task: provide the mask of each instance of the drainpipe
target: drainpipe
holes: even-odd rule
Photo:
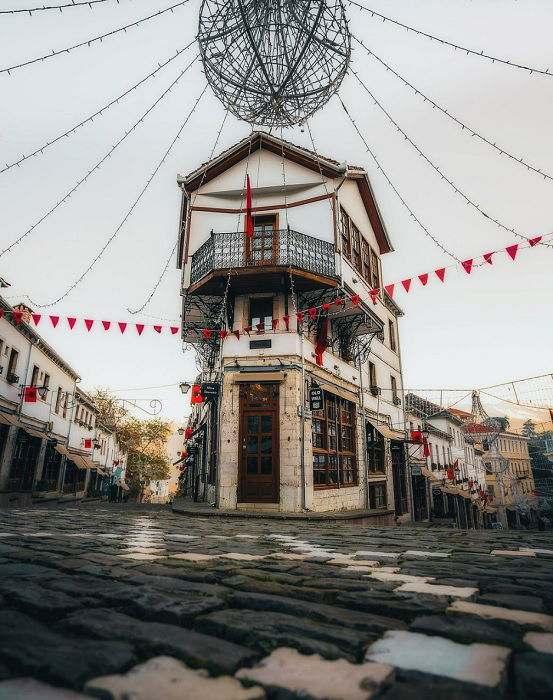
[[[366,483],[365,494],[365,509],[369,509],[370,505],[369,492],[369,466],[367,442],[366,431],[365,400],[364,402],[363,373],[360,358],[358,356],[358,364],[360,380],[360,398],[362,414],[362,437],[365,462],[365,479]]]
[[[305,364],[304,353],[303,330],[300,326],[299,330],[300,338],[301,368],[301,440],[300,474],[301,482],[301,506],[302,510],[306,510],[306,494],[305,471]]]
[[[77,380],[75,380],[73,390],[73,402],[70,413],[69,423],[67,435],[67,443],[66,441],[67,449],[69,446],[69,441],[73,420],[73,416],[75,409],[76,400],[76,396]],[[64,457],[64,461],[60,482],[60,490],[62,496],[63,494],[63,486],[64,484],[67,465],[67,457]]]
[[[23,376],[23,384],[21,387],[21,393],[19,405],[18,410],[18,416],[21,417],[23,405],[24,400],[25,390],[30,362],[31,355],[33,342],[30,338],[29,341],[29,348],[26,365],[25,372]]]

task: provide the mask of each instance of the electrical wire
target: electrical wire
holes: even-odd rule
[[[45,144],[43,146],[11,163],[0,169],[0,174],[5,172],[16,166],[20,166],[22,163],[30,158],[42,153],[48,148],[57,142],[77,131],[81,127],[89,122],[92,122],[97,116],[101,115],[112,106],[117,103],[149,79],[155,76],[159,71],[170,63],[194,44],[196,40],[195,39],[183,48],[178,50],[173,56],[162,63],[153,71],[137,82],[120,95],[74,126]]]
[[[135,200],[115,230],[92,261],[71,286],[62,294],[56,299],[46,304],[39,304],[38,302],[31,300],[32,303],[38,307],[43,308],[54,306],[69,295],[84,279],[93,268],[108,247],[118,234],[147,190],[150,184],[165,161],[198,105],[206,91],[208,86],[206,85],[195,102],[192,108],[179,128],[175,136],[151,175]]]
[[[31,15],[36,12],[54,10],[58,10],[61,12],[65,9],[87,6],[90,8],[94,5],[114,0],[86,0],[83,2],[78,2],[74,0],[70,3],[62,5],[44,6],[25,9],[26,8],[20,8],[8,10],[0,10],[0,15],[9,14],[27,13]],[[117,4],[119,4],[120,0],[116,0]]]
[[[445,182],[470,206],[478,212],[483,217],[494,223],[500,228],[528,242],[530,238],[522,234],[512,227],[505,224],[498,219],[487,213],[463,191],[459,189],[455,183],[430,159],[399,125],[391,115],[376,98],[374,95],[364,83],[355,70],[351,69],[352,72],[361,86],[371,98],[376,106],[383,112],[396,129],[415,150],[440,177]],[[540,243],[538,244],[548,247],[553,247],[551,244]]]
[[[91,174],[100,168],[111,156],[114,152],[139,125],[147,116],[162,100],[172,89],[199,57],[195,56],[193,60],[186,66],[168,88],[163,91],[163,92],[137,121],[131,127],[85,175],[68,191],[66,195],[53,206],[24,233],[21,235],[7,247],[0,252],[0,257],[11,250],[34,231],[40,224],[60,207],[83,183],[87,181]]]
[[[84,46],[89,46],[97,42],[126,30],[140,25],[149,20],[158,17],[183,5],[189,2],[189,0],[180,0],[180,2],[159,11],[155,13],[119,28],[63,49],[57,50],[52,50],[52,52],[11,66],[0,69],[0,73],[6,73],[11,74],[11,71],[39,62],[46,60]]]
[[[548,68],[544,70],[535,68],[497,57],[493,56],[482,51],[478,51],[462,46],[415,28],[386,16],[370,8],[364,6],[353,0],[348,0],[350,4],[370,14],[390,23],[403,28],[416,34],[438,42],[444,45],[477,57],[487,59],[494,63],[498,63],[530,72],[545,75],[549,77],[553,77]]]
[[[140,313],[149,303],[155,294],[165,275],[169,266],[171,260],[177,248],[179,242],[177,237],[177,240],[171,250],[170,254],[160,275],[148,297],[141,307],[135,310],[127,309],[127,311],[133,315]],[[209,159],[211,160],[217,146],[221,134],[228,116],[228,111],[225,109],[225,116],[218,132],[216,140]],[[208,169],[206,167],[199,186],[195,193],[197,193],[202,184]]]
[[[339,95],[337,95],[340,102],[345,112],[357,133],[363,142],[367,151],[371,156],[375,163],[378,170],[379,170],[412,218],[423,231],[435,244],[439,248],[456,262],[460,263],[462,261],[455,254],[446,249],[444,245],[437,239],[415,214],[382,167],[379,161],[362,134],[353,118]]]
[[[372,57],[394,75],[417,95],[427,102],[458,125],[461,129],[494,149],[501,155],[505,156],[533,172],[542,176],[544,179],[553,180],[553,176],[542,171],[541,169],[531,165],[522,158],[519,158],[501,147],[486,137],[476,131],[433,100],[416,87],[401,75],[388,64],[365,45],[363,41],[354,36],[351,37],[364,48],[368,55]]]

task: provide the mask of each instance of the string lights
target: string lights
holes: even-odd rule
[[[463,130],[495,150],[501,155],[505,156],[529,170],[547,179],[553,181],[553,176],[546,173],[539,168],[531,165],[525,160],[516,156],[499,146],[494,142],[476,131],[458,118],[453,115],[446,109],[442,107],[407,80],[382,59],[366,46],[364,42],[353,35],[353,39],[364,48],[368,55],[372,57],[400,80],[403,84],[411,89],[416,95],[421,97],[423,101],[427,102],[459,126]]]
[[[14,70],[46,60],[62,54],[68,53],[78,48],[85,46],[90,46],[94,43],[103,41],[106,38],[140,25],[151,19],[156,18],[189,2],[189,0],[183,0],[171,6],[161,10],[155,13],[119,28],[63,49],[57,50],[52,50],[52,52],[11,66],[0,69],[0,73],[6,73],[10,74]]]
[[[175,54],[162,63],[158,64],[158,67],[117,97],[80,122],[34,151],[9,164],[0,169],[0,174],[5,172],[16,166],[20,166],[25,161],[39,154],[43,154],[46,149],[66,137],[76,132],[79,128],[92,121],[97,117],[101,115],[112,106],[116,104],[149,79],[153,77],[161,70],[183,53],[195,43],[195,39],[181,49],[177,50]]]
[[[524,70],[530,73],[535,73],[545,75],[549,77],[553,76],[549,69],[541,69],[535,68],[509,60],[500,58],[489,54],[462,46],[415,28],[386,16],[370,8],[364,6],[353,0],[349,0],[350,4],[368,13],[373,17],[377,17],[384,22],[388,22],[421,36],[467,54],[486,59],[493,63],[497,63]]]
[[[383,112],[396,129],[404,138],[440,177],[444,181],[470,206],[477,211],[480,215],[496,224],[500,228],[524,240],[528,241],[530,239],[511,227],[505,224],[498,219],[487,213],[463,191],[459,189],[455,183],[424,153],[399,125],[391,115],[380,103],[369,89],[360,78],[356,71],[352,69],[352,72],[361,86],[371,98],[376,106]],[[551,247],[549,243],[547,247]]]
[[[56,299],[46,304],[40,304],[35,301],[31,300],[31,303],[40,308],[44,308],[51,307],[58,303],[69,295],[84,279],[93,268],[106,250],[119,233],[139,202],[176,143],[207,89],[207,84],[195,102],[192,108],[179,128],[175,136],[151,175],[135,200],[115,230],[92,261],[76,280],[70,286],[67,290]]]
[[[12,250],[17,245],[26,238],[45,220],[73,195],[82,184],[87,181],[91,174],[100,168],[111,156],[115,151],[131,134],[143,121],[147,116],[163,99],[172,89],[193,64],[198,59],[197,55],[181,72],[168,88],[163,91],[163,92],[137,121],[124,134],[108,151],[67,193],[29,228],[7,247],[0,252],[0,257]]]
[[[86,0],[83,2],[79,2],[74,0],[70,3],[61,5],[43,6],[31,8],[20,8],[5,10],[0,10],[0,15],[13,14],[22,14],[26,13],[30,15],[37,12],[46,11],[57,10],[61,12],[65,9],[83,7],[88,6],[91,10],[93,5],[95,5],[107,2],[113,2],[113,0]],[[117,4],[119,4],[120,0],[116,0]]]

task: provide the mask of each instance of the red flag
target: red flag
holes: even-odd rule
[[[91,328],[92,328],[94,321],[90,319],[85,319],[84,321],[87,329],[90,333]]]
[[[447,478],[452,481],[455,477],[454,469],[452,468],[448,468],[446,471]]]
[[[251,334],[252,329],[253,328],[248,326],[243,328],[243,332],[249,335]]]
[[[411,283],[411,279],[407,279],[402,281],[402,284],[406,292],[409,292],[409,290]]]
[[[19,325],[21,321],[23,316],[23,312],[17,311],[13,311],[12,314],[12,316],[16,324]]]
[[[212,330],[206,329],[202,329],[202,333],[206,340],[210,340],[212,335]]]
[[[105,331],[106,329],[106,331],[110,329],[111,323],[110,321],[102,321],[102,324]]]
[[[428,273],[425,273],[418,276],[423,286],[424,286],[427,284],[428,280]]]
[[[437,275],[441,282],[444,282],[445,274],[445,268],[441,268],[436,270],[435,271],[436,276]]]
[[[139,336],[143,334],[142,333],[144,329],[144,324],[135,324],[135,326]]]
[[[4,310],[2,309],[0,309],[0,318],[2,318],[4,314]]]
[[[412,430],[411,433],[411,441],[415,442],[420,443],[422,444],[423,440],[422,432],[418,430]]]
[[[282,317],[284,322],[285,322],[285,326],[287,331],[289,330],[289,326],[290,316],[288,315],[286,315]]]
[[[156,326],[158,325],[154,326],[153,327],[154,331],[155,331],[160,334],[162,333],[162,326]]]
[[[373,303],[373,305],[376,305],[377,303],[377,298],[379,293],[379,289],[373,289],[369,291],[369,294]]]
[[[52,324],[54,328],[56,327],[59,321],[59,316],[50,316],[50,319]]]
[[[393,297],[394,287],[396,285],[392,284],[389,284],[391,285],[387,285],[384,287],[386,291],[390,297]]]
[[[473,263],[473,259],[469,259],[465,261],[460,262],[467,273],[468,274],[470,274],[472,267]]]
[[[493,264],[492,255],[493,257],[494,252],[493,252],[482,255],[484,259],[489,265]]]
[[[224,330],[220,330],[219,333],[220,338],[223,340],[225,339],[228,334],[228,331]]]
[[[336,299],[334,303],[335,305],[339,305],[345,303],[345,299],[343,298],[338,298],[340,299]]]
[[[359,305],[359,301],[360,299],[359,295],[352,295],[350,298],[354,305],[357,306]]]
[[[88,438],[85,438],[84,441],[84,448],[87,449],[91,449],[92,447],[92,439]]]
[[[41,319],[41,314],[32,314],[33,322],[34,320],[35,325],[38,325]]]
[[[512,259],[514,262],[518,249],[518,244],[514,244],[505,248],[506,251]]]
[[[252,239],[253,233],[252,205],[252,197],[250,180],[249,175],[246,175],[246,191],[247,195],[246,202],[246,219],[247,237]]]
[[[73,329],[76,322],[76,318],[74,318],[68,317],[67,320],[71,330],[72,329]]]
[[[323,366],[323,354],[327,347],[327,340],[329,320],[328,317],[325,317],[322,326],[319,333],[318,332],[315,348],[316,365]]]
[[[322,304],[321,309],[324,311],[328,311],[330,309],[331,305],[330,303],[324,303],[326,304]]]
[[[127,323],[119,322],[118,321],[118,325],[120,329],[122,335],[125,331],[127,326]]]
[[[276,330],[278,326],[279,320],[278,318],[273,318],[272,321],[272,330],[274,331]]]
[[[422,441],[423,447],[423,455],[426,457],[430,456],[431,452],[429,446],[428,439],[424,436]]]
[[[237,340],[238,339],[240,338],[240,332],[239,330],[235,330],[231,332],[233,333]]]
[[[265,326],[264,322],[259,322],[261,323],[255,324],[255,326],[257,330],[257,334],[261,334],[265,327]]]
[[[179,328],[177,327],[170,327],[170,330],[172,334],[176,334],[178,332]]]
[[[300,325],[301,327],[302,321],[303,323],[304,312],[296,312],[298,328]]]
[[[193,385],[192,387],[191,398],[191,403],[201,403],[203,402],[203,398],[201,389],[201,385]]]
[[[459,461],[460,460],[456,459],[453,466],[454,468],[458,468],[458,465]]]
[[[185,429],[185,439],[190,439],[194,433],[194,429],[190,428],[186,428],[188,429]]]
[[[542,237],[543,236],[541,236],[531,239],[529,239],[529,243],[531,247],[534,247],[536,245],[541,241]]]
[[[316,318],[317,312],[317,308],[315,307],[311,307],[313,308],[309,308],[308,311],[310,315],[313,320]]]
[[[35,387],[25,387],[24,392],[24,402],[32,403],[36,403],[37,399],[37,388]]]

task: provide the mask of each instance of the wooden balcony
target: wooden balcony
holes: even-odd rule
[[[335,257],[333,244],[293,230],[281,229],[248,239],[244,232],[215,233],[192,255],[189,294],[208,294],[215,295],[223,293],[229,271],[232,276],[231,283],[235,292],[251,291],[257,282],[263,285],[262,290],[290,288],[290,268],[294,279],[294,287],[299,290],[307,290],[336,287]]]

